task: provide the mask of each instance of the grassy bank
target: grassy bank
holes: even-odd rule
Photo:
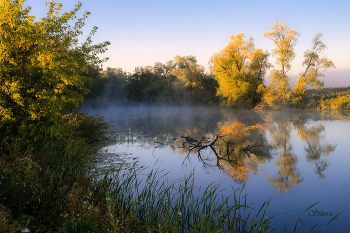
[[[91,151],[83,141],[75,141],[71,144],[63,146],[46,141],[34,145],[32,150],[22,151],[18,149],[15,143],[7,144],[5,139],[1,145],[0,178],[0,226],[1,232],[20,232],[26,228],[33,232],[190,232],[216,232],[221,229],[233,232],[263,232],[269,228],[269,219],[264,219],[262,211],[254,211],[240,195],[241,191],[237,191],[230,197],[222,197],[219,188],[219,184],[212,184],[205,189],[199,198],[194,195],[195,188],[193,175],[172,182],[166,179],[166,175],[155,170],[148,174],[141,176],[143,169],[133,166],[127,169],[122,166],[113,168],[96,170],[92,162]],[[228,204],[230,199],[235,199],[233,207]]]

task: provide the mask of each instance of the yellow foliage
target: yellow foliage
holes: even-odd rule
[[[333,98],[328,99],[324,99],[320,101],[320,105],[321,109],[335,109],[333,110],[339,109],[346,110],[350,109],[350,95],[344,95],[346,96],[341,96]]]
[[[267,124],[257,124],[247,127],[244,124],[240,123],[234,123],[229,126],[225,127],[224,127],[219,131],[216,134],[216,136],[225,137],[227,136],[240,134],[242,132],[251,129],[260,129],[265,130],[267,126]]]
[[[290,64],[295,57],[294,47],[297,42],[297,38],[300,34],[293,30],[287,27],[287,22],[275,22],[272,26],[270,31],[265,32],[263,36],[272,40],[275,44],[276,48],[272,50],[272,56],[275,56],[277,59],[276,63],[281,66],[282,70],[283,77],[290,68]]]
[[[210,68],[215,77],[218,81],[219,87],[217,91],[218,95],[221,95],[227,99],[227,105],[231,106],[248,105],[255,104],[260,101],[260,97],[256,91],[259,85],[263,83],[263,77],[267,68],[269,67],[269,63],[267,63],[267,58],[268,54],[263,52],[262,49],[256,49],[255,47],[253,38],[249,38],[248,40],[244,40],[245,36],[244,33],[237,33],[236,35],[232,35],[228,44],[225,48],[211,57],[210,64]]]

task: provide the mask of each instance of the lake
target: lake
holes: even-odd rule
[[[111,164],[116,164],[125,161],[131,163],[137,160],[139,165],[162,169],[169,173],[168,179],[183,177],[194,171],[196,186],[204,187],[213,182],[222,182],[223,194],[229,196],[235,190],[244,187],[248,202],[253,203],[253,207],[259,209],[264,202],[271,198],[270,204],[267,210],[267,216],[278,215],[272,219],[272,227],[281,232],[287,222],[287,230],[294,227],[293,221],[301,215],[301,219],[308,229],[315,225],[325,226],[332,218],[341,213],[338,217],[325,228],[325,232],[350,232],[350,203],[348,198],[350,193],[350,111],[309,111],[305,110],[267,111],[237,110],[225,108],[203,107],[115,107],[103,109],[89,109],[89,113],[104,116],[106,122],[112,125],[111,134],[112,141],[100,150],[107,156],[101,163],[110,164],[109,157],[115,159]],[[230,133],[221,133],[223,137],[218,140],[213,147],[198,147],[200,140],[214,140],[220,129]],[[258,124],[256,129],[245,130],[237,134],[241,129]],[[309,206],[317,202],[319,203],[305,212]]]

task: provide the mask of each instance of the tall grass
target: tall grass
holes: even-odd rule
[[[262,210],[267,208],[269,202],[264,203],[260,210],[256,211],[247,204],[246,197],[242,197],[242,189],[234,191],[231,196],[225,197],[220,189],[220,183],[212,183],[203,190],[198,190],[195,186],[195,178],[193,173],[186,177],[172,181],[169,181],[166,177],[167,173],[161,172],[157,169],[153,169],[148,174],[140,175],[145,170],[135,165],[126,172],[119,167],[108,171],[108,176],[113,180],[111,190],[108,194],[108,198],[109,206],[118,207],[119,209],[116,221],[114,218],[112,226],[114,231],[163,232],[216,232],[220,231],[239,232],[264,232],[269,229],[270,219],[264,217]],[[253,212],[255,212],[254,217],[249,216]],[[233,201],[234,205],[230,205]]]

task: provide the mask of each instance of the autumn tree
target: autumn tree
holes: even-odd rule
[[[81,18],[76,19],[76,15],[81,6],[80,1],[72,11],[60,13],[62,5],[52,1],[48,2],[48,11],[46,16],[37,21],[34,16],[29,15],[30,8],[23,6],[25,0],[2,0],[0,10],[0,129],[2,138],[6,135],[20,135],[21,137],[37,139],[44,134],[53,136],[62,134],[62,125],[74,120],[69,114],[74,107],[78,106],[83,99],[83,95],[89,91],[89,85],[92,80],[91,73],[106,59],[100,59],[99,54],[105,52],[108,42],[92,45],[92,38],[98,27],[94,27],[84,43],[79,43],[78,38],[82,33],[84,22],[90,13],[86,11]]]
[[[295,88],[293,88],[292,97],[293,102],[296,107],[304,107],[306,101],[305,94],[305,90],[309,88],[314,88],[319,89],[323,88],[324,84],[319,78],[324,77],[327,70],[331,68],[335,68],[334,63],[325,56],[321,57],[320,54],[328,47],[321,41],[322,33],[317,33],[315,37],[312,41],[312,48],[305,51],[304,55],[303,66],[305,66],[304,72],[300,74],[300,76],[297,80]]]
[[[209,64],[212,72],[219,83],[218,94],[223,96],[226,100],[226,105],[231,106],[253,106],[259,102],[261,97],[257,91],[259,86],[263,84],[263,78],[267,70],[271,65],[267,62],[268,54],[261,49],[256,49],[254,43],[254,39],[250,38],[246,41],[244,33],[237,33],[236,35],[232,35],[228,44],[225,48],[211,57]]]
[[[275,49],[272,50],[272,56],[276,58],[276,64],[280,66],[280,69],[272,69],[270,76],[270,83],[268,88],[265,93],[264,98],[267,103],[271,106],[279,107],[287,105],[289,100],[290,95],[290,91],[289,78],[287,74],[291,67],[291,63],[295,57],[295,53],[294,48],[297,43],[297,39],[299,35],[297,32],[287,27],[286,22],[276,22],[272,26],[270,30],[264,33],[264,38],[268,38],[273,41],[275,45]]]

